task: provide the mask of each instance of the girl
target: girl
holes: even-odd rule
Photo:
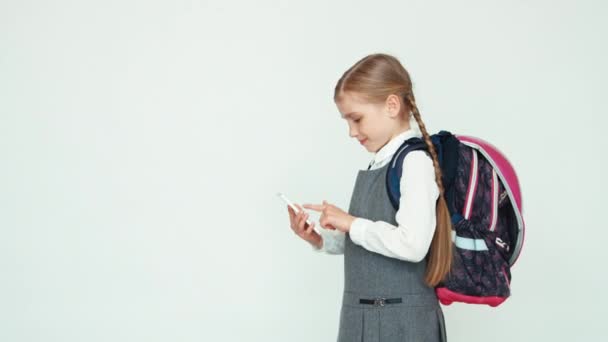
[[[312,244],[314,250],[334,254],[344,254],[344,287],[337,340],[341,342],[364,341],[390,342],[395,341],[447,341],[443,315],[433,288],[449,273],[452,253],[451,222],[444,196],[437,156],[417,107],[409,74],[395,57],[384,54],[372,54],[360,60],[344,73],[335,87],[334,100],[342,116],[348,123],[350,136],[356,138],[368,151],[376,153],[367,170],[358,170],[348,212],[325,201],[321,204],[304,204],[302,207],[320,212],[321,236],[314,229],[314,223],[309,226],[305,222],[309,215],[298,205],[300,213],[296,214],[288,207],[291,227],[297,235]],[[388,162],[403,142],[412,137],[423,137],[428,147],[428,151],[412,151],[404,159],[399,210],[395,211],[390,202],[385,183]]]

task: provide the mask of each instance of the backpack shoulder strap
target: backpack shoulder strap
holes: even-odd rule
[[[387,169],[386,180],[386,186],[390,201],[395,210],[399,210],[400,188],[400,183],[402,172],[403,159],[409,152],[417,150],[426,150],[428,145],[420,138],[415,137],[404,141],[397,151],[394,154]]]
[[[432,134],[431,138],[437,151],[438,159],[442,173],[442,180],[444,188],[444,196],[448,206],[449,212],[453,214],[457,212],[454,207],[454,202],[455,190],[454,185],[457,174],[457,169],[459,158],[459,150],[461,144],[457,137],[448,131],[443,130],[433,135]],[[458,221],[459,217],[454,217],[452,221]]]
[[[454,195],[453,186],[456,175],[460,143],[457,137],[448,131],[443,130],[433,135],[432,134],[431,139],[437,154],[438,160],[442,173],[442,179],[444,187],[444,192],[449,209],[451,213],[455,212],[451,206],[453,202],[452,198]],[[428,148],[423,139],[415,137],[405,141],[393,156],[387,170],[386,181],[386,186],[390,201],[396,211],[399,209],[400,190],[400,183],[402,172],[403,160],[408,153],[415,150],[423,150],[428,152]]]

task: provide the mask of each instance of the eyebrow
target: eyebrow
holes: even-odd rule
[[[348,113],[342,116],[344,118],[346,118],[352,116],[353,114],[357,114],[357,112],[350,112],[352,113]]]

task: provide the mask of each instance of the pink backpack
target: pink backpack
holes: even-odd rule
[[[523,245],[525,225],[522,213],[522,203],[520,187],[515,170],[507,159],[496,147],[481,139],[468,136],[454,135],[446,131],[441,131],[431,137],[439,158],[439,163],[443,173],[443,181],[446,199],[453,223],[452,239],[454,243],[452,269],[443,282],[436,287],[436,293],[441,303],[445,305],[457,302],[498,306],[510,296],[511,268],[519,257]],[[405,155],[414,150],[427,150],[427,145],[419,138],[413,138],[404,142],[393,156],[387,172],[386,184],[390,199],[396,210],[399,206],[401,169]]]

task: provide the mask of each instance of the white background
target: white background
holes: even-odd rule
[[[372,156],[352,138],[332,99],[334,85],[345,70],[368,53],[383,52],[396,55],[411,74],[422,117],[432,134],[441,129],[485,138],[500,148],[516,167],[522,188],[527,232],[523,252],[513,271],[512,297],[498,308],[456,304],[444,308],[449,341],[597,341],[604,333],[606,234],[605,138],[606,106],[608,7],[603,1],[332,1],[26,1],[0,1],[0,341],[332,341],[336,338],[343,283],[343,257],[315,253],[290,231],[287,210],[275,195],[279,190],[298,203],[327,201],[347,210],[357,170],[366,168]]]

